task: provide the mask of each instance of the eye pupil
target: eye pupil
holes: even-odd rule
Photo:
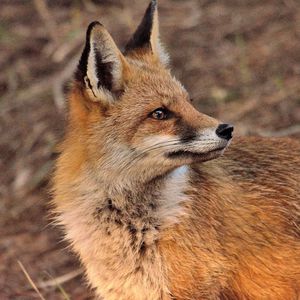
[[[161,108],[159,108],[152,112],[151,116],[153,116],[151,117],[158,120],[162,120],[167,118],[167,111],[165,109]]]
[[[163,119],[164,115],[164,113],[160,110],[159,110],[155,112],[154,115],[157,119]]]

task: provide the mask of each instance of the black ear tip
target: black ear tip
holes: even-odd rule
[[[146,16],[149,15],[152,17],[154,13],[157,8],[157,0],[151,0],[151,1],[148,6],[145,13]]]
[[[92,31],[94,27],[99,26],[103,26],[100,22],[96,21],[94,21],[90,23],[87,29],[87,37],[89,37],[91,32]]]
[[[151,3],[152,6],[156,7],[157,5],[157,0],[152,0]]]
[[[150,4],[149,5],[150,10],[152,13],[156,10],[157,6],[157,0],[151,0]]]
[[[94,21],[90,23],[88,27],[88,28],[92,28],[97,25],[103,25],[98,21]]]

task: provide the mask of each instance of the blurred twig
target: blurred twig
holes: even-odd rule
[[[27,193],[31,192],[29,191],[34,191],[42,182],[48,175],[49,177],[50,170],[51,170],[53,166],[53,162],[52,161],[48,161],[42,165],[37,172],[34,173],[30,181],[28,181],[27,188]]]
[[[63,43],[53,52],[52,57],[52,58],[55,63],[59,63],[65,60],[65,58],[69,55],[74,52],[74,50],[82,47],[84,38],[84,31],[80,31],[76,36],[76,37],[71,40],[69,40],[64,43]]]
[[[57,32],[58,32],[56,23],[48,9],[46,1],[42,0],[34,0],[34,3],[37,11],[44,22],[48,32],[51,37],[51,38],[55,45],[59,44],[58,43],[58,39]]]
[[[3,115],[8,112],[23,105],[25,104],[23,103],[29,103],[35,100],[40,95],[49,93],[50,88],[53,81],[53,75],[49,76],[42,80],[26,88],[22,89],[20,89],[17,93],[13,95],[9,94],[10,95],[4,95],[1,102],[0,103],[0,115]]]
[[[81,268],[76,270],[75,270],[61,276],[54,278],[51,279],[47,281],[45,281],[38,283],[38,287],[43,289],[46,288],[55,286],[60,285],[75,278],[83,273],[83,269]]]
[[[79,53],[70,60],[62,72],[55,79],[53,83],[53,87],[52,89],[54,100],[54,102],[59,112],[63,111],[65,104],[64,86],[65,82],[71,78],[74,71],[76,67],[78,60]]]
[[[66,66],[62,71],[52,74],[44,79],[24,89],[19,90],[16,94],[13,95],[10,93],[3,97],[2,101],[0,103],[0,115],[3,115],[8,112],[21,106],[25,103],[29,103],[36,100],[41,95],[49,94],[52,90],[55,105],[60,113],[64,107],[65,100],[63,92],[63,87],[67,80],[71,79],[77,63],[78,62],[79,52],[74,57],[70,59]]]
[[[18,262],[18,263],[20,267],[26,278],[32,287],[42,300],[46,300],[40,292],[36,285],[35,284],[26,270],[23,264],[19,261]]]
[[[300,124],[296,124],[296,125],[288,127],[289,128],[284,128],[279,130],[273,131],[258,131],[259,134],[263,136],[270,137],[283,137],[292,135],[300,133]]]
[[[283,3],[288,7],[294,9],[296,6],[296,2],[293,0],[283,0]]]
[[[239,120],[245,115],[250,112],[254,110],[258,107],[260,102],[259,99],[250,99],[246,102],[242,104],[244,105],[237,106],[235,103],[231,105],[227,105],[226,109],[227,109],[228,112],[226,116],[229,120],[235,121]]]
[[[97,8],[97,6],[90,0],[83,0],[82,3],[87,11],[90,12],[94,12]]]

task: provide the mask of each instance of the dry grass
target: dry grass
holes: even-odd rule
[[[20,267],[26,278],[30,284],[33,289],[37,294],[40,298],[40,299],[45,300],[45,299],[35,284],[25,268],[23,264],[19,261],[18,262],[18,263]]]

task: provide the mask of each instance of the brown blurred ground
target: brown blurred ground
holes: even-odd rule
[[[0,6],[0,130],[1,134],[0,147],[1,156],[0,195],[0,299],[38,299],[16,261],[21,261],[36,284],[71,272],[79,268],[77,261],[65,248],[66,244],[60,242],[61,233],[47,224],[47,205],[48,201],[47,186],[55,155],[55,145],[63,133],[64,113],[64,94],[83,43],[86,25],[93,20],[100,20],[109,30],[120,45],[124,45],[140,18],[149,1],[125,0],[85,1],[51,0],[44,6],[42,1],[2,0]],[[173,59],[174,73],[187,87],[200,110],[235,125],[237,134],[251,134],[285,136],[289,135],[299,138],[300,128],[300,2],[296,0],[185,0],[160,0],[161,35]],[[89,299],[90,295],[79,276],[62,284],[63,290],[73,299]],[[54,283],[52,286],[41,290],[46,299],[68,299]]]

